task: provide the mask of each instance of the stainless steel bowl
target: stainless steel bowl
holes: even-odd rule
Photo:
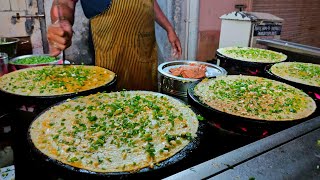
[[[190,84],[195,81],[199,80],[200,79],[195,79],[179,77],[173,75],[168,71],[172,68],[175,68],[186,65],[195,64],[200,64],[205,65],[207,66],[206,77],[214,77],[227,74],[226,70],[216,65],[208,63],[197,61],[181,60],[179,61],[175,61],[167,62],[163,63],[158,66],[158,71],[160,74],[160,91],[163,93],[176,96],[183,97],[187,97],[187,90]]]
[[[5,53],[0,52],[0,77],[5,74],[8,73],[8,55]]]
[[[16,56],[17,51],[17,47],[19,40],[18,38],[12,38],[4,37],[0,37],[0,52],[8,54],[9,59],[10,59]]]
[[[19,56],[9,61],[9,71],[13,71],[26,68],[34,67],[39,66],[43,66],[57,64],[62,64],[62,62],[61,58],[59,58],[55,61],[50,62],[46,63],[36,64],[15,64],[14,62],[20,59],[22,59],[30,57],[47,56],[51,56],[48,54],[38,54],[36,55],[27,55]]]

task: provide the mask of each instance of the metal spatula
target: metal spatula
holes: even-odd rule
[[[56,2],[56,5],[58,9],[58,20],[60,21],[64,19],[62,15],[61,8],[60,9],[60,4],[59,0],[54,1]],[[63,49],[62,53],[62,57],[63,65],[65,65],[65,52]]]

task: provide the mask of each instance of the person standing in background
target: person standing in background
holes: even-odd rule
[[[167,31],[168,39],[177,55],[181,56],[182,52],[180,42],[172,26],[161,10],[156,0],[81,0],[82,6],[86,17],[90,19],[90,34],[89,39],[92,39],[95,58],[95,65],[103,67],[115,72],[118,76],[117,89],[138,90],[157,90],[157,50],[155,34],[154,20]],[[65,49],[71,46],[71,41],[73,32],[72,27],[74,19],[75,6],[78,0],[54,0],[51,10],[51,19],[53,23],[49,25],[47,34],[50,47],[50,52],[52,56],[57,56]],[[59,21],[59,13],[61,17]]]

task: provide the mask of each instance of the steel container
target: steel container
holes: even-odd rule
[[[47,56],[49,57],[51,55],[47,54],[38,54],[36,55],[27,55],[19,56],[9,61],[9,71],[13,71],[26,68],[41,66],[51,65],[58,64],[62,64],[62,60],[59,58],[58,58],[54,61],[45,63],[37,64],[15,64],[15,61],[26,58],[30,57]]]
[[[10,59],[16,56],[17,51],[17,47],[19,40],[18,38],[14,38],[0,37],[0,52],[8,54],[9,59]]]
[[[0,77],[7,73],[8,73],[8,55],[5,53],[0,52]]]
[[[206,65],[207,66],[206,77],[214,77],[227,74],[226,70],[216,65],[204,62],[196,61],[185,60],[181,60],[179,61],[172,61],[163,63],[158,66],[158,71],[160,74],[160,91],[163,93],[170,95],[186,98],[187,96],[187,90],[190,84],[195,81],[197,81],[200,79],[195,79],[179,77],[173,75],[168,71],[172,68],[177,68],[181,66],[186,66],[192,64]]]

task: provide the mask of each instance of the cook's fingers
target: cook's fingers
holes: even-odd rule
[[[62,29],[69,34],[72,34],[73,30],[72,32],[72,26],[69,21],[65,20],[61,20],[63,21],[59,21],[61,22],[59,23]]]
[[[176,46],[178,51],[179,58],[182,54],[182,51],[181,44],[179,40],[177,40],[176,42]]]
[[[175,56],[176,54],[177,58],[181,58],[180,57],[182,53],[181,50],[181,46],[179,40],[175,40],[172,44],[172,48],[173,47],[175,51]]]
[[[174,58],[180,58],[181,56],[181,49],[177,43],[176,41],[172,43],[171,44],[174,51],[174,54],[172,54],[176,57]]]
[[[177,52],[177,49],[174,42],[171,43],[171,44],[173,52],[172,53],[173,56],[176,56]]]
[[[69,39],[66,37],[61,37],[56,35],[52,35],[49,39],[49,36],[48,39],[51,43],[51,41],[56,43],[64,45],[68,45],[68,43]]]
[[[55,46],[50,44],[50,55],[54,57],[58,56],[61,52],[61,50],[55,47],[53,47]]]
[[[52,44],[54,48],[56,48],[62,51],[63,50],[64,50],[68,47],[66,45],[55,42],[52,43],[54,44]]]
[[[59,26],[55,26],[51,25],[48,29],[48,37],[52,35],[62,36],[61,37],[68,35],[67,34],[67,33],[63,28]]]

